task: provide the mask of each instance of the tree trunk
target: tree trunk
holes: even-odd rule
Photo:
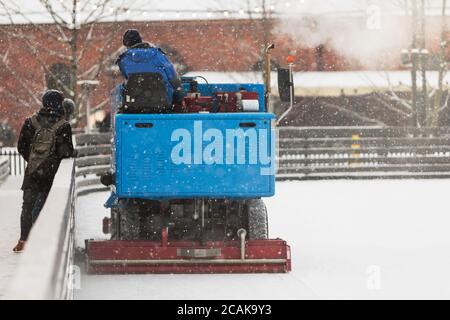
[[[443,95],[443,86],[444,76],[447,68],[445,56],[446,46],[446,6],[447,0],[442,0],[441,30],[440,48],[439,55],[439,66],[438,85],[438,89],[435,96],[434,101],[434,106],[431,117],[431,126],[436,128],[439,124],[439,111],[441,108],[441,103]]]
[[[429,123],[430,107],[428,103],[428,98],[427,77],[426,79],[427,72],[427,68],[428,54],[426,54],[426,15],[425,0],[421,0],[420,27],[421,25],[421,44],[420,42],[421,50],[420,58],[421,68],[422,85],[421,112],[420,122],[422,126],[426,126],[430,124]]]
[[[79,108],[78,100],[79,100],[78,91],[78,83],[77,85],[78,79],[78,49],[77,45],[78,39],[77,18],[77,10],[78,0],[73,0],[72,7],[72,25],[70,42],[71,54],[71,83],[73,95],[72,98],[74,101],[76,106],[78,106],[74,111],[73,119],[78,119]]]
[[[411,60],[412,66],[411,70],[412,88],[412,106],[414,115],[413,120],[414,118],[414,126],[420,127],[419,117],[419,113],[417,99],[417,55],[416,51],[417,47],[417,12],[418,14],[417,5],[417,0],[412,0],[412,33],[411,56]]]

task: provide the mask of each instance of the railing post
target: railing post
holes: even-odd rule
[[[19,175],[22,175],[22,159],[20,155],[21,154],[17,154],[19,163]]]
[[[10,175],[13,175],[12,164],[12,153],[10,150],[8,153],[9,159],[9,163]]]

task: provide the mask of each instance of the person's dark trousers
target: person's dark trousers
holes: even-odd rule
[[[23,195],[23,201],[21,217],[21,236],[19,240],[26,241],[33,225],[36,221],[43,207],[48,196],[48,193],[32,189],[25,189]]]

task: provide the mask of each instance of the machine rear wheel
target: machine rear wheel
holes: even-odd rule
[[[119,209],[120,214],[119,217],[120,240],[138,240],[140,236],[140,222],[139,209],[138,204],[132,200],[128,202],[124,201],[122,205]]]
[[[120,240],[120,211],[117,207],[113,207],[112,209],[111,207],[111,220],[110,224],[111,240]]]
[[[160,238],[160,233],[162,229],[162,219],[159,210],[159,202],[155,201],[147,201],[132,199],[129,200],[121,199],[118,206],[111,211],[111,221],[112,229],[111,238],[115,240],[148,240]]]
[[[246,207],[248,222],[248,238],[251,240],[264,240],[269,238],[268,227],[268,220],[267,209],[262,199],[251,199],[246,202]]]

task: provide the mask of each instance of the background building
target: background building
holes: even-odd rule
[[[250,1],[243,4],[237,1],[191,1],[187,3],[172,0],[167,4],[158,4],[151,1],[128,1],[125,7],[121,1],[100,1],[93,7],[80,0],[74,28],[71,22],[70,1],[49,1],[53,6],[50,12],[39,0],[23,1],[1,1],[0,12],[0,105],[0,119],[11,126],[17,134],[24,117],[38,110],[40,94],[48,87],[61,89],[76,100],[79,106],[79,127],[85,126],[86,105],[90,104],[93,120],[101,120],[109,108],[108,95],[116,83],[122,81],[114,67],[115,60],[121,49],[122,33],[129,28],[139,29],[145,39],[163,48],[182,74],[208,74],[212,82],[243,81],[261,81],[262,49],[269,40],[277,45],[272,58],[274,67],[285,65],[285,58],[290,54],[295,57],[297,103],[299,107],[288,117],[286,124],[301,125],[346,125],[377,124],[404,125],[408,118],[386,107],[386,103],[395,110],[400,103],[379,95],[373,98],[373,92],[409,92],[410,83],[408,67],[402,64],[400,51],[411,46],[411,20],[402,7],[389,5],[390,1],[381,1],[375,6],[365,1],[350,4],[346,1]],[[432,0],[427,10],[427,47],[431,53],[427,68],[437,70],[439,63],[435,55],[439,52],[440,32],[439,9]],[[360,105],[356,113],[352,110],[353,96]],[[388,72],[403,70],[402,77]],[[334,72],[347,72],[347,78],[340,75]],[[80,84],[95,83],[99,84],[87,86]],[[314,72],[305,77],[305,72]]]

